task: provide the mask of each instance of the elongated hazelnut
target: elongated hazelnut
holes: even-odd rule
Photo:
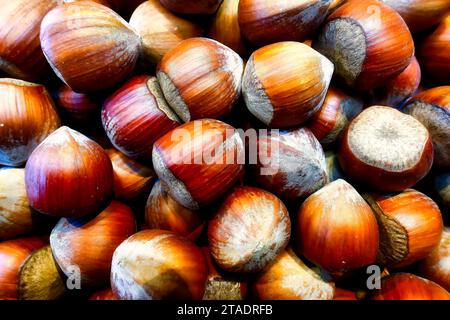
[[[375,262],[379,243],[378,227],[376,218],[369,206],[353,187],[343,180],[337,180],[326,186],[309,197],[302,205],[297,216],[297,250],[308,259],[326,270],[333,272],[346,271],[360,268]]]
[[[150,65],[155,65],[160,62],[164,55],[182,41],[189,38],[198,37],[202,35],[202,29],[194,23],[181,17],[177,16],[161,5],[160,0],[150,0],[142,3],[134,12],[130,20],[130,24],[142,38],[143,59],[146,64]]]
[[[450,228],[446,227],[443,232],[440,244],[419,264],[419,274],[424,277],[435,282],[443,287],[448,291],[450,290]]]
[[[0,239],[10,239],[25,234],[30,233],[34,228],[32,212],[28,200],[25,187],[25,173],[24,169],[14,169],[4,168],[0,170]]]
[[[248,110],[257,118],[269,127],[288,127],[302,124],[312,117],[320,108],[324,101],[334,70],[333,64],[326,58],[306,45],[295,42],[282,42],[264,47],[254,52],[250,58],[245,69],[242,88],[243,94]]]
[[[411,274],[405,273],[398,273],[386,278],[382,279],[382,288],[374,293],[371,298],[373,300],[450,300],[450,293],[439,285],[433,282]]]
[[[56,100],[57,104],[60,108],[62,116],[67,118],[69,122],[70,121],[84,127],[90,125],[95,121],[96,121],[100,112],[100,105],[95,99],[95,98],[89,95],[75,92],[69,87],[67,85],[63,85],[56,93]]]
[[[207,275],[207,267],[202,251],[187,239],[176,235],[168,231],[154,230],[144,230],[132,236],[121,244],[116,250],[113,257],[111,275],[111,283],[114,294],[121,300],[159,300],[166,299],[187,300],[198,300],[203,297]]]
[[[60,121],[55,109],[53,102],[45,87],[40,85],[13,79],[5,79],[0,79],[0,95],[1,99],[0,106],[0,165],[13,166],[19,166],[25,163],[33,150],[51,133],[60,126]]]
[[[23,300],[56,300],[62,298],[67,291],[66,280],[59,268],[52,254],[50,246],[46,246],[33,252],[22,266],[20,271],[19,292],[19,298]]]
[[[335,288],[335,294],[333,298],[333,300],[358,300],[358,298],[355,292],[348,290],[337,288]]]
[[[160,0],[161,4],[165,6],[168,9],[174,12],[181,14],[213,14],[217,9],[222,1],[223,0]]]
[[[366,199],[369,203],[377,217],[380,233],[380,244],[378,256],[378,262],[389,267],[405,267],[428,256],[439,244],[443,229],[443,223],[441,214],[438,207],[433,200],[416,190],[409,189],[398,194],[390,195],[379,195],[375,194],[367,195]]]
[[[335,65],[336,73],[347,85],[362,90],[368,90],[383,85],[387,81],[397,76],[407,68],[414,54],[414,43],[410,32],[406,24],[397,12],[381,2],[374,0],[349,0],[335,11],[327,20],[313,44],[314,48],[330,59]]]
[[[150,190],[151,184],[156,175],[152,168],[150,168],[130,159],[120,152],[114,149],[108,149],[107,151],[112,163],[114,175],[114,194],[116,199],[127,201],[133,200],[144,194]]]
[[[210,250],[206,247],[202,248],[208,265],[208,276],[203,300],[245,300],[247,296],[247,289],[248,285],[246,281],[234,274],[227,273],[217,267],[211,256]]]
[[[55,8],[47,14],[42,22],[40,36],[42,49],[48,61],[59,78],[75,91],[81,93],[93,92],[112,87],[122,81],[133,71],[140,52],[140,38],[122,18],[109,8],[93,2],[82,1],[63,4]]]
[[[164,189],[160,181],[156,181],[148,198],[145,210],[145,222],[146,228],[153,229],[167,230],[194,241],[199,237],[203,229],[205,223],[199,213],[184,207],[175,201]]]
[[[314,32],[322,23],[325,19],[332,0],[299,0],[283,1],[261,0],[239,0],[239,22],[243,35],[254,45],[261,46],[282,41],[303,41]]]
[[[239,98],[241,90],[241,82],[243,70],[243,62],[239,55],[227,47],[214,40],[203,38],[192,38],[183,41],[167,53],[160,62],[157,69],[157,76],[166,100],[171,107],[184,122],[205,118],[219,119],[230,113]]]
[[[208,237],[211,253],[215,261],[222,269],[232,272],[257,272],[262,270],[276,259],[277,255],[287,246],[291,232],[291,224],[289,214],[283,202],[272,194],[260,189],[249,187],[238,187],[228,196],[208,225]]]
[[[31,207],[42,213],[60,217],[78,217],[95,213],[101,208],[113,193],[113,171],[111,161],[105,151],[98,144],[79,133],[66,127],[62,127],[53,133],[38,146],[28,160],[25,170],[25,180],[27,193]]]
[[[20,298],[19,289],[21,267],[34,251],[44,247],[48,242],[42,238],[34,237],[18,239],[0,242],[0,300],[16,300]]]
[[[404,105],[418,90],[421,80],[421,70],[417,60],[414,56],[409,66],[397,77],[387,82],[387,84],[371,91],[371,105],[383,105],[398,108]]]
[[[35,81],[43,78],[50,73],[51,69],[47,62],[41,49],[41,45],[39,35],[41,22],[46,14],[58,4],[58,0],[17,0],[13,1],[3,0],[0,3],[1,8],[0,25],[0,70],[4,71],[13,77],[30,81]]]
[[[105,103],[102,110],[102,120],[103,126],[112,144],[119,150],[132,159],[145,160],[151,159],[152,149],[154,142],[166,133],[179,126],[179,119],[171,110],[165,100],[158,83],[155,77],[145,76],[137,76],[128,81],[125,85],[116,91]]]
[[[386,192],[401,191],[411,187],[428,174],[432,166],[433,160],[433,147],[431,137],[428,131],[419,121],[392,108],[380,106],[374,106],[366,109],[352,121],[344,136],[339,153],[340,163],[346,174],[353,179],[375,189]]]
[[[260,133],[258,137],[257,144],[258,152],[257,165],[253,166],[252,170],[254,179],[266,189],[285,199],[294,199],[307,197],[321,188],[328,183],[328,177],[326,169],[325,156],[322,147],[309,129],[304,128],[283,131],[276,133],[271,133],[270,131],[266,134]]]
[[[243,142],[237,130],[229,125],[217,120],[204,119],[190,122],[166,134],[155,143],[153,149],[153,162],[154,168],[164,187],[177,202],[189,209],[196,210],[215,201],[232,187],[243,174],[244,150]]]
[[[303,261],[297,256],[290,247],[280,253],[276,260],[272,264],[256,277],[256,279],[252,286],[252,292],[254,297],[261,300],[329,300],[333,299],[334,293],[334,285],[325,281],[317,274],[305,265]]]
[[[439,23],[447,15],[450,10],[450,3],[446,0],[433,0],[429,1],[415,0],[406,0],[402,1],[394,0],[381,0],[381,1],[393,8],[400,14],[407,24],[411,32],[415,32],[422,31]]]
[[[330,88],[328,91],[323,105],[317,113],[313,116],[308,124],[308,127],[323,146],[329,146],[338,140],[350,122],[355,117],[363,110],[363,101],[358,98],[350,96],[338,89]]]
[[[223,0],[214,18],[208,33],[208,37],[214,39],[230,48],[242,56],[247,56],[247,51],[246,46],[242,37],[240,27],[238,21],[238,12],[239,0]]]
[[[440,167],[446,168],[450,168],[450,86],[444,86],[431,89],[424,91],[413,97],[403,109],[404,112],[412,116],[418,120],[428,129],[433,141],[435,156],[435,164]]]
[[[428,76],[436,83],[444,85],[448,85],[450,81],[450,59],[447,53],[450,48],[450,14],[441,22],[436,30],[422,41],[418,46],[418,57],[424,72]]]
[[[53,230],[50,236],[50,243],[54,257],[63,272],[69,277],[77,267],[81,278],[81,286],[98,286],[107,285],[109,282],[112,257],[115,250],[118,246],[136,231],[136,227],[134,215],[130,208],[114,200],[107,208],[98,215],[94,217],[85,217],[78,219],[68,219],[64,218],[60,220]]]

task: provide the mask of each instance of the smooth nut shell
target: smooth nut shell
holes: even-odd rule
[[[0,170],[0,239],[10,239],[30,232],[34,229],[32,212],[28,200],[25,187],[25,169],[14,169],[4,168]]]
[[[382,288],[372,295],[372,300],[450,300],[450,293],[442,287],[431,281],[406,273],[399,273],[383,279],[382,282]]]
[[[238,132],[233,127],[218,120],[205,119],[191,122],[181,126],[165,135],[154,144],[153,153],[153,162],[154,168],[164,187],[175,200],[185,207],[194,210],[212,203],[230,189],[237,181],[242,176],[245,162],[243,158],[244,152],[243,142]]]
[[[96,213],[113,194],[113,171],[111,161],[105,151],[98,144],[81,134],[66,127],[61,127],[41,143],[30,156],[25,169],[25,178],[27,194],[32,207],[42,213],[59,217],[78,217]]]
[[[163,135],[178,126],[179,119],[171,110],[165,100],[158,83],[155,77],[145,76],[138,76],[131,79],[114,93],[104,104],[102,111],[102,120],[103,126],[112,144],[120,151],[132,159],[143,160],[147,161],[151,159],[152,149],[154,142]]]
[[[194,241],[199,237],[205,224],[199,212],[194,211],[184,207],[174,200],[163,188],[161,181],[157,181],[154,185],[148,198],[145,209],[145,228],[152,229],[167,230]]]
[[[20,166],[25,163],[32,152],[46,137],[60,126],[60,121],[55,109],[53,101],[44,86],[19,80],[11,79],[0,79],[0,94],[1,99],[0,106],[0,165],[13,166]]]
[[[386,81],[399,75],[409,64],[414,54],[414,43],[410,32],[406,24],[396,11],[380,2],[375,0],[349,0],[330,15],[313,44],[314,48],[329,58],[335,65],[336,73],[347,85],[362,90],[368,90],[383,85]]]
[[[328,183],[328,177],[326,169],[325,155],[320,144],[309,129],[303,128],[283,131],[276,133],[267,132],[268,134],[260,133],[257,142],[257,165],[253,166],[252,170],[254,179],[266,189],[276,194],[284,199],[292,199],[305,198],[320,189]]]
[[[291,223],[287,209],[280,199],[270,193],[260,189],[249,187],[238,187],[228,196],[216,214],[210,221],[208,227],[208,237],[211,253],[214,260],[222,269],[233,272],[258,272],[268,266],[287,245],[291,234]]]
[[[82,218],[77,220],[64,218],[60,220],[53,230],[50,236],[50,243],[54,257],[64,273],[70,277],[74,267],[78,267],[80,271],[81,281],[81,286],[98,286],[107,285],[109,282],[112,257],[115,250],[118,246],[136,231],[136,227],[134,215],[130,208],[114,200],[107,208],[95,217]]]
[[[1,0],[0,5],[1,9],[0,24],[0,69],[4,71],[15,78],[31,81],[36,81],[43,78],[52,71],[41,49],[41,45],[39,36],[41,22],[47,13],[58,4],[59,0]]]
[[[305,44],[294,42],[282,42],[264,47],[254,52],[247,63],[244,74],[242,89],[247,108],[253,115],[266,125],[273,128],[288,127],[302,124],[312,117],[321,107],[325,98],[334,70],[333,64],[326,58]]]
[[[381,195],[373,194],[366,197],[378,219],[380,234],[380,248],[378,256],[378,260],[381,264],[398,268],[407,266],[428,256],[439,244],[443,229],[443,223],[441,214],[438,207],[434,201],[425,195],[413,189],[409,189],[396,195]]]
[[[122,18],[110,9],[102,5],[91,2],[83,1],[79,2],[67,3],[57,7],[48,13],[42,22],[40,35],[42,50],[58,77],[76,92],[83,93],[99,91],[116,85],[122,81],[133,71],[140,52],[140,38]]]
[[[192,38],[183,41],[165,55],[157,67],[157,76],[166,100],[171,107],[184,122],[188,122],[192,120],[207,118],[220,119],[229,114],[239,98],[241,91],[241,81],[244,67],[242,59],[239,55],[229,48],[214,40],[203,38]]]
[[[208,32],[208,37],[214,39],[230,48],[242,56],[246,56],[247,52],[246,45],[242,37],[240,27],[238,21],[238,8],[240,0],[223,0],[223,1],[214,17]]]
[[[331,300],[334,295],[334,284],[328,283],[312,270],[306,266],[302,260],[297,256],[292,249],[288,248],[287,250],[282,251],[275,261],[256,277],[256,279],[252,286],[252,292],[254,297],[260,300]]]
[[[120,300],[157,300],[164,299],[187,300],[199,300],[203,297],[207,275],[207,268],[205,259],[201,250],[188,240],[167,231],[155,230],[146,230],[133,235],[119,246],[115,251],[112,264],[111,281],[113,291]]]
[[[379,239],[377,221],[372,211],[365,201],[352,186],[343,180],[337,180],[326,186],[309,197],[302,205],[297,216],[297,246],[298,252],[303,254],[306,258],[328,271],[335,272],[352,270],[372,264],[376,261]]]
[[[126,201],[133,200],[144,194],[150,190],[151,184],[156,175],[152,168],[143,165],[127,157],[120,152],[114,149],[108,149],[107,151],[112,163],[114,175],[114,192],[116,199]]]
[[[142,54],[144,62],[153,65],[159,63],[163,56],[182,41],[189,38],[198,37],[202,35],[202,29],[194,23],[188,20],[174,14],[160,4],[160,0],[149,0],[141,4],[134,12],[130,20],[130,24],[142,38]]]
[[[261,0],[239,0],[239,24],[245,38],[255,45],[261,46],[282,41],[303,41],[315,32],[315,31],[325,19],[332,0],[297,0],[283,1]]]

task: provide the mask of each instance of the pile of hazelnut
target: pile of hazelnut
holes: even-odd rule
[[[269,300],[450,299],[450,229],[444,226],[449,222],[450,194],[450,2],[446,0],[147,0],[12,0],[0,0],[0,293],[0,299],[70,299],[125,300],[165,299],[200,300]]]

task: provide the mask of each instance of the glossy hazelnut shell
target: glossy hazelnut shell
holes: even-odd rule
[[[443,287],[448,291],[450,290],[450,266],[447,262],[450,256],[450,228],[446,227],[445,226],[442,236],[440,244],[419,264],[419,275],[420,275],[430,280],[435,282]]]
[[[207,275],[207,268],[205,259],[201,250],[188,240],[168,231],[156,230],[146,230],[133,235],[119,246],[115,251],[112,264],[111,282],[113,291],[120,300],[161,300],[165,299],[184,300],[199,300],[203,297]]]
[[[326,95],[334,69],[333,64],[326,58],[305,44],[294,42],[280,42],[259,49],[253,53],[245,67],[242,89],[247,108],[256,118],[271,128],[282,128],[300,125],[310,119],[321,107]],[[303,70],[309,70],[306,74]]]
[[[250,187],[238,187],[229,194],[213,218],[208,223],[208,237],[211,254],[218,266],[225,270],[232,272],[242,272],[247,273],[260,271],[270,264],[287,245],[291,234],[291,224],[289,214],[283,202],[272,194],[261,189]]]
[[[134,12],[130,20],[130,24],[142,38],[142,55],[144,62],[151,66],[160,62],[164,55],[182,41],[189,38],[198,37],[202,36],[202,29],[193,22],[178,16],[172,13],[161,4],[159,0],[149,0],[141,4]]]
[[[439,167],[446,168],[450,168],[450,86],[442,86],[423,91],[413,97],[403,109],[404,112],[414,117],[422,123],[429,131],[433,141],[435,156],[435,164]]]
[[[76,92],[85,93],[99,91],[117,85],[127,77],[133,70],[139,56],[141,45],[139,36],[135,32],[121,17],[109,8],[99,4],[91,2],[82,1],[62,4],[47,14],[42,22],[40,35],[42,50],[57,76]]]
[[[108,149],[107,151],[112,163],[114,175],[114,194],[116,199],[126,201],[134,200],[140,196],[150,191],[152,183],[156,175],[152,168],[143,165],[127,157],[120,152],[114,149]]]
[[[332,144],[338,140],[352,119],[358,115],[363,110],[363,101],[357,97],[352,97],[340,90],[332,87],[328,90],[327,95],[323,104],[319,111],[314,115],[308,123],[308,127],[319,141],[325,146]]]
[[[91,295],[89,299],[90,300],[108,301],[111,300],[118,300],[111,288],[103,290],[99,291],[98,291]]]
[[[103,126],[112,144],[120,151],[132,159],[145,160],[151,159],[152,149],[154,142],[163,135],[179,125],[178,117],[172,112],[166,102],[156,79],[156,78],[148,76],[138,76],[131,79],[110,97],[105,101],[102,111],[102,120]]]
[[[382,288],[372,295],[372,300],[450,300],[450,293],[440,286],[433,282],[408,273],[399,273],[383,279],[382,282]]]
[[[32,211],[29,205],[25,187],[25,173],[24,169],[3,168],[4,169],[0,169],[0,239],[10,239],[33,231],[34,227]]]
[[[325,155],[322,147],[310,130],[305,128],[282,131],[278,134],[259,134],[257,143],[258,151],[258,164],[252,167],[252,171],[255,181],[261,185],[267,190],[279,196],[284,199],[292,199],[305,198],[320,189],[328,183],[328,177],[326,169]]]
[[[243,38],[241,34],[241,30],[238,21],[238,8],[240,0],[223,0],[217,12],[214,17],[208,32],[208,37],[214,39],[232,49],[243,57],[247,56],[248,52]]]
[[[378,255],[378,262],[386,266],[398,268],[407,266],[417,261],[424,259],[439,245],[443,230],[443,223],[441,213],[438,207],[434,201],[425,195],[413,189],[409,189],[398,194],[390,195],[380,195],[374,194],[365,196],[377,217],[380,233],[380,247]]]
[[[160,181],[157,181],[153,187],[148,198],[145,209],[145,228],[152,229],[167,230],[194,241],[199,237],[203,230],[205,224],[199,212],[188,209],[184,207],[174,200],[164,189]]]
[[[391,0],[380,0],[390,6],[400,14],[407,24],[411,32],[419,32],[431,27],[443,20],[450,10],[450,3],[446,0],[423,1],[419,0],[409,0],[405,1]]]
[[[376,89],[371,92],[371,105],[384,105],[399,108],[413,96],[415,95],[419,88],[421,81],[421,69],[416,57],[413,57],[409,66],[398,76],[391,80],[384,86]]]
[[[32,152],[46,137],[60,126],[60,121],[53,102],[45,87],[37,84],[26,82],[20,80],[3,78],[5,79],[0,79],[1,104],[0,113],[0,165],[13,166],[20,166],[24,164]]]
[[[108,284],[110,276],[110,272],[112,257],[115,250],[118,246],[136,231],[136,227],[134,215],[130,208],[114,200],[107,208],[95,217],[86,217],[78,219],[68,219],[64,218],[60,220],[53,230],[50,236],[50,243],[54,257],[63,272],[69,277],[73,271],[73,266],[77,266],[80,270],[81,280],[81,286],[103,286]]]
[[[277,2],[269,0],[239,0],[239,24],[245,38],[253,44],[257,46],[261,46],[282,41],[303,41],[315,31],[325,19],[330,5],[332,1],[328,0],[323,1],[319,0],[294,0],[283,2]]]
[[[4,71],[14,78],[30,81],[35,81],[42,79],[50,73],[51,69],[41,49],[41,45],[39,35],[41,22],[47,13],[58,4],[58,0],[20,0],[10,1],[4,0],[0,2],[1,9],[0,26],[0,69]]]
[[[234,128],[218,120],[205,119],[187,123],[161,137],[153,146],[153,162],[154,168],[164,187],[173,198],[182,205],[192,210],[196,210],[215,201],[232,187],[243,174],[243,161],[242,156],[244,152],[243,141]],[[213,150],[222,152],[213,154]]]
[[[184,122],[206,118],[221,119],[230,113],[241,93],[241,81],[244,67],[242,59],[239,55],[229,48],[214,40],[205,38],[192,38],[183,41],[168,52],[159,63],[157,69],[157,77],[167,102],[171,107]]]
[[[306,266],[302,260],[297,256],[292,249],[288,248],[280,253],[276,260],[257,276],[252,286],[252,293],[255,298],[261,300],[329,300],[333,299],[334,293],[334,287],[333,283],[328,283],[312,270]]]
[[[326,22],[313,44],[314,48],[329,58],[336,65],[336,74],[348,85],[362,91],[371,89],[383,85],[386,81],[399,75],[409,64],[414,54],[414,43],[410,32],[406,24],[397,12],[386,5],[375,0],[349,0],[337,9],[328,17]]]
[[[332,272],[349,271],[375,263],[379,244],[379,240],[377,220],[370,207],[352,186],[343,180],[336,180],[310,196],[302,205],[297,215],[296,240],[296,245],[298,252],[304,255],[309,260],[326,270]]]
[[[62,217],[78,217],[97,213],[113,193],[113,171],[111,161],[103,148],[93,141],[81,134],[66,127],[62,127],[53,133],[36,148],[28,160],[25,170],[26,189],[30,204],[33,208],[42,213],[53,216]]]
[[[444,85],[448,85],[450,80],[450,59],[447,53],[450,48],[450,16],[443,20],[435,31],[424,39],[418,46],[418,57],[424,72],[433,82]]]

